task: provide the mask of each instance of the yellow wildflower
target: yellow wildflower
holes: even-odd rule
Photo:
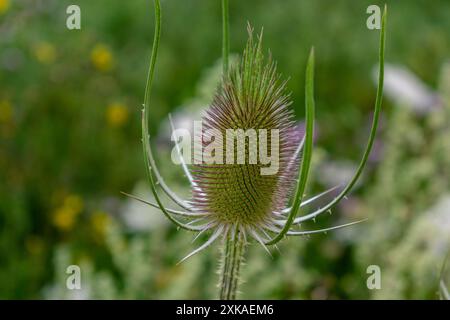
[[[81,198],[77,195],[69,195],[64,199],[63,203],[60,207],[56,209],[53,215],[53,223],[56,227],[62,231],[70,231],[75,224],[77,216],[80,214],[83,209],[83,202]]]
[[[9,9],[10,5],[10,1],[8,0],[0,0],[0,14],[3,14],[4,13]]]
[[[106,120],[109,126],[114,127],[121,127],[127,122],[129,114],[128,108],[124,105],[120,103],[112,103],[107,107],[106,114]]]
[[[93,49],[91,53],[91,61],[95,68],[101,71],[109,71],[113,66],[113,56],[110,50],[106,46],[102,44],[97,44]]]
[[[75,222],[75,217],[73,213],[74,212],[69,209],[64,207],[60,207],[62,208],[57,209],[54,214],[53,217],[53,223],[56,227],[62,231],[67,231],[71,230]]]
[[[66,197],[64,201],[64,206],[71,209],[71,210],[77,214],[81,212],[83,208],[83,201],[81,197],[77,195],[71,194]]]
[[[106,233],[108,227],[110,223],[110,218],[108,214],[102,211],[95,211],[92,215],[90,221],[91,219],[91,225],[96,237],[98,237],[98,239],[103,239]]]
[[[34,49],[34,54],[38,61],[44,64],[48,64],[53,63],[56,57],[56,51],[55,47],[51,44],[47,42],[43,42],[38,44],[37,44]]]
[[[4,124],[9,123],[12,119],[13,113],[13,109],[11,103],[7,100],[0,100],[0,124]]]

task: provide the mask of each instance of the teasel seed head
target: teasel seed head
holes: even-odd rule
[[[243,233],[258,233],[264,229],[275,227],[276,213],[285,208],[293,188],[298,168],[298,154],[296,150],[302,138],[302,134],[295,122],[290,96],[286,88],[286,83],[277,71],[276,64],[271,58],[265,59],[262,47],[262,34],[254,40],[252,27],[248,26],[249,38],[240,62],[230,67],[229,72],[224,75],[212,102],[202,119],[203,131],[203,148],[210,143],[217,142],[224,147],[220,163],[214,163],[212,159],[203,159],[203,163],[194,165],[192,175],[197,187],[193,189],[193,207],[200,212],[208,212],[213,223],[228,229],[235,228]],[[252,138],[243,134],[245,146],[238,156],[238,142],[229,134],[229,130],[245,132],[251,131],[256,134]],[[277,169],[271,174],[265,174],[263,168],[267,168],[268,164],[261,161],[261,152],[270,154],[272,161],[276,161]],[[227,162],[227,154],[231,151],[234,163]],[[211,136],[209,132],[220,133],[221,141],[214,141],[219,135]],[[239,164],[237,160],[239,156],[244,160]],[[259,135],[259,132],[265,132],[264,136]]]

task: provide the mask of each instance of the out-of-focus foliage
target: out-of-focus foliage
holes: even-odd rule
[[[450,243],[450,108],[450,65],[446,65],[442,70],[441,95],[443,102],[442,108],[432,112],[418,123],[409,108],[396,108],[386,126],[384,138],[386,145],[372,186],[368,187],[365,195],[367,199],[358,209],[368,214],[371,219],[370,225],[365,226],[362,237],[358,243],[357,259],[365,264],[370,261],[381,266],[384,271],[383,290],[375,292],[374,297],[387,299],[398,298],[436,298],[437,285],[439,274],[439,264],[442,264]]]
[[[149,192],[139,184],[145,177],[140,142],[139,117],[153,29],[151,0],[120,1],[0,0],[0,298],[215,298],[218,245],[182,264],[176,263],[198,243],[190,244],[192,236],[174,229],[154,210],[124,198],[119,192],[132,190],[148,198]],[[450,151],[450,70],[443,65],[450,57],[450,2],[444,0],[388,1],[389,17],[386,60],[406,66],[441,95],[442,107],[419,117],[405,105],[384,103],[384,118],[371,168],[351,198],[333,212],[304,228],[318,228],[335,220],[342,222],[365,217],[371,218],[365,224],[308,239],[290,239],[269,257],[258,245],[251,246],[243,272],[242,298],[439,298],[439,272],[449,243]],[[264,25],[264,40],[289,82],[299,119],[302,115],[304,66],[310,46],[315,45],[317,57],[316,83],[318,131],[314,161],[315,168],[341,168],[343,158],[351,165],[362,149],[375,95],[370,73],[377,58],[377,32],[366,29],[367,6],[381,1],[230,0],[231,50],[240,53],[246,40],[246,25],[248,20],[258,29]],[[158,159],[168,183],[186,196],[182,171],[169,161],[171,146],[166,133],[166,115],[171,112],[181,120],[198,113],[208,101],[219,77],[221,46],[220,1],[200,0],[163,0],[163,30],[154,88],[151,133],[158,136]],[[66,9],[69,4],[79,4],[82,16],[82,30],[68,31],[65,25]],[[82,272],[82,291],[66,289],[66,267],[71,264],[80,264]],[[366,267],[379,264],[382,274],[382,290],[368,290]],[[323,189],[327,180],[320,174],[331,170],[316,170],[314,193]]]

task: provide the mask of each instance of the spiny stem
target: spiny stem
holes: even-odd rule
[[[232,300],[236,299],[237,291],[239,283],[239,277],[240,267],[243,259],[244,247],[244,241],[237,231],[234,236],[229,233],[225,236],[224,245],[222,252],[222,263],[219,288],[220,288],[219,298],[222,300]],[[225,76],[228,72],[229,66],[229,19],[228,0],[222,0],[222,19],[223,23],[222,28],[223,43],[222,48],[223,73]]]
[[[223,43],[222,52],[223,68],[223,72],[224,76],[228,71],[229,63],[229,19],[228,0],[222,0],[222,17],[223,27],[222,25],[223,31]]]
[[[234,237],[228,233],[225,238],[224,245],[222,252],[222,266],[220,278],[220,293],[219,298],[222,300],[234,300],[236,299],[239,282],[240,267],[242,263],[245,246],[243,237],[237,231]]]

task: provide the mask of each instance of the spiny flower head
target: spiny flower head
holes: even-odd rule
[[[202,120],[203,126],[203,145],[204,149],[212,140],[227,137],[218,141],[213,141],[224,148],[219,163],[214,162],[215,155],[209,159],[204,159],[209,156],[204,154],[203,163],[194,165],[193,172],[193,180],[196,184],[193,193],[192,204],[196,211],[209,213],[212,224],[224,225],[224,229],[236,228],[244,233],[248,232],[252,234],[264,229],[277,227],[274,223],[276,216],[286,205],[292,190],[298,167],[298,154],[296,150],[302,137],[295,124],[290,98],[286,91],[286,83],[277,72],[276,65],[271,59],[265,59],[262,50],[262,36],[254,41],[252,30],[249,26],[249,39],[240,62],[231,68],[230,72],[224,76],[212,102]],[[267,152],[271,154],[272,161],[276,162],[276,169],[268,173],[263,170],[268,166],[260,157]],[[230,132],[253,133],[254,135],[229,136]],[[230,164],[227,158],[230,154],[234,162]],[[240,142],[245,147],[240,150],[237,146]],[[210,133],[221,133],[212,137]],[[237,162],[238,156],[242,159],[241,163]],[[265,136],[258,135],[263,131]]]

